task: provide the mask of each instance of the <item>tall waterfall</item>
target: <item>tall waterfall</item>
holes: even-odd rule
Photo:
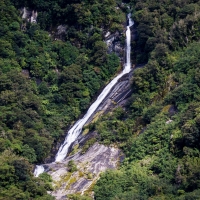
[[[98,97],[96,101],[91,105],[87,112],[81,120],[80,118],[68,132],[64,142],[59,149],[59,150],[55,158],[55,162],[61,162],[66,156],[68,152],[68,150],[71,144],[77,139],[81,132],[83,127],[104,99],[109,93],[110,91],[113,87],[123,75],[129,73],[131,70],[131,62],[130,58],[131,48],[131,34],[130,27],[135,23],[130,19],[131,14],[128,14],[128,19],[129,23],[127,27],[126,34],[126,63],[122,72],[111,81],[104,89]],[[44,168],[41,164],[39,167],[37,164],[34,174],[36,176],[40,175],[39,174],[44,172]]]

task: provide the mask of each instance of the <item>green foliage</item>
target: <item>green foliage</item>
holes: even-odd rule
[[[45,173],[40,174],[39,177],[42,182],[43,180],[43,185],[46,190],[51,191],[53,190],[52,183],[52,179],[50,175],[44,172]]]
[[[31,149],[26,143],[22,148],[22,156],[27,158],[28,159],[30,163],[32,163],[36,161],[36,156],[35,151],[32,147]]]
[[[152,175],[152,173],[148,166],[142,166],[141,163],[132,163],[131,168],[127,169],[122,168],[121,170],[115,171],[108,171],[104,174],[101,177],[98,181],[94,189],[95,193],[95,197],[97,200],[106,199],[104,200],[125,199],[148,199],[148,196],[151,197],[158,195],[158,196],[162,194],[166,194],[170,191],[169,190],[173,191],[173,188],[168,188],[167,185],[167,181],[160,181],[159,178],[154,175]]]
[[[17,156],[13,153],[11,151],[5,150],[0,156],[1,161],[0,168],[0,199],[35,199],[39,198],[54,199],[51,196],[46,194],[46,189],[42,180],[38,178],[33,177],[32,170],[32,166],[22,157]]]
[[[73,160],[70,160],[68,163],[67,168],[68,166],[68,171],[73,173],[73,172],[77,171],[77,167]]]
[[[92,138],[88,140],[87,140],[85,144],[83,145],[81,153],[83,154],[86,153],[87,150],[96,142],[96,138]]]
[[[105,172],[97,182],[94,190],[96,199],[108,199],[113,200],[130,199],[199,199],[199,175],[200,171],[199,162],[200,153],[199,114],[200,110],[199,97],[199,63],[200,51],[199,36],[188,24],[190,20],[194,22],[199,16],[196,12],[199,8],[199,1],[163,1],[163,5],[152,1],[140,1],[136,0],[130,2],[135,4],[133,12],[138,31],[138,40],[136,41],[137,55],[137,62],[149,61],[143,68],[136,69],[133,74],[132,83],[133,93],[124,111],[119,108],[111,113],[107,114],[97,121],[94,125],[100,136],[100,141],[107,145],[114,143],[122,149],[126,156],[123,164],[119,170],[109,171]],[[196,28],[199,22],[192,23]],[[188,37],[186,42],[184,37]],[[166,37],[169,33],[170,38]],[[183,25],[185,28],[183,33]]]
[[[3,161],[0,167],[1,174],[0,199],[52,199],[49,195],[45,195],[47,190],[52,190],[51,181],[47,175],[43,175],[37,179],[31,175],[32,167],[29,163],[33,164],[43,162],[50,154],[52,148],[64,134],[66,128],[88,108],[91,100],[110,78],[115,75],[119,66],[119,59],[115,54],[107,55],[107,46],[103,41],[103,37],[106,31],[111,30],[112,32],[123,31],[122,23],[126,21],[125,16],[121,9],[117,9],[117,3],[114,1],[91,2],[86,0],[82,1],[62,1],[53,0],[41,1],[1,0],[0,5],[0,93],[0,153],[1,161],[6,155],[7,149],[11,150],[16,158],[12,161]],[[36,24],[21,19],[21,14],[19,10],[24,7],[38,11],[38,19]],[[60,35],[55,33],[56,27],[61,24],[65,24],[66,28],[66,32]],[[76,170],[76,165],[72,163],[68,166],[72,172]],[[89,147],[92,143],[91,142],[86,145],[85,149]]]
[[[66,1],[49,0],[43,1],[1,0],[0,5],[0,97],[0,199],[52,199],[45,191],[52,190],[50,177],[46,174],[42,174],[38,179],[33,177],[30,163],[43,162],[49,155],[52,147],[60,137],[64,135],[64,131],[89,105],[90,101],[119,68],[119,60],[115,54],[108,55],[103,36],[108,30],[113,33],[117,31],[122,32],[125,19],[124,15],[119,7],[123,6],[120,1],[109,0],[97,1],[81,0]],[[199,100],[200,72],[199,68],[200,48],[199,40],[200,4],[198,0],[162,0],[158,2],[151,0],[131,0],[133,18],[137,28],[138,37],[133,43],[135,51],[134,60],[138,63],[147,63],[145,67],[136,70],[132,79],[132,86],[133,94],[125,110],[119,108],[103,117],[92,126],[98,131],[100,142],[108,145],[112,143],[121,147],[127,157],[119,170],[109,171],[103,174],[95,187],[95,199],[198,199],[200,195],[199,190],[200,171],[199,167],[200,145],[199,115],[200,109]],[[38,11],[38,24],[32,24],[20,19],[20,14],[17,9],[25,6]],[[66,32],[61,35],[55,35],[56,26],[61,24],[66,24]],[[87,150],[97,139],[91,139],[84,145],[83,152]],[[74,172],[77,168],[74,162],[68,162],[69,171]],[[80,197],[75,195],[71,199],[77,199]],[[51,31],[51,35],[44,30]],[[165,108],[170,105],[169,111]]]
[[[151,107],[146,109],[147,110],[144,109],[143,119],[145,123],[150,123],[152,119],[153,118],[154,118],[157,113],[161,110],[161,106],[152,105]]]
[[[112,115],[108,114],[95,124],[95,128],[98,132],[100,135],[100,141],[104,142],[103,143],[108,145],[109,144],[115,142],[119,142],[119,141],[123,143],[125,141],[132,135],[131,133],[132,123],[130,123],[130,120],[124,121],[122,121],[124,114],[125,114],[123,110],[119,108]]]
[[[147,62],[150,56],[152,51],[158,51],[157,60],[160,64],[164,65],[162,57],[160,54],[163,54],[168,49],[172,50],[180,48],[178,47],[183,47],[192,42],[198,40],[200,35],[198,30],[200,18],[199,11],[199,1],[188,0],[188,1],[181,0],[179,1],[163,0],[159,2],[155,2],[151,0],[148,1],[144,0],[131,0],[130,3],[133,7],[133,18],[137,27],[138,34],[138,38],[136,42],[136,60],[140,63]]]
[[[1,10],[1,14],[0,21],[2,25],[0,29],[0,115],[1,122],[0,127],[2,132],[1,145],[0,151],[10,148],[17,154],[26,157],[31,163],[42,162],[49,154],[53,144],[58,138],[64,134],[64,129],[84,111],[88,108],[91,99],[112,75],[113,76],[119,66],[119,60],[115,54],[107,55],[107,48],[103,40],[103,33],[100,29],[102,24],[105,24],[105,20],[110,20],[106,24],[123,22],[117,16],[122,14],[121,10],[114,9],[115,1],[107,1],[100,3],[91,4],[86,1],[84,2],[76,1],[68,3],[63,1],[59,3],[53,0],[45,2],[36,1],[32,2],[27,1],[23,2],[19,0],[12,3],[17,7],[26,6],[39,10],[40,15],[44,15],[48,18],[43,19],[39,17],[39,24],[31,24],[20,19],[19,13],[9,0],[5,0],[0,2]],[[66,41],[59,40],[50,37],[48,32],[41,30],[40,24],[48,20],[48,27],[57,25],[56,20],[59,24],[64,15],[67,20],[67,31],[65,35]],[[94,24],[92,15],[102,16],[102,11],[107,16]],[[78,25],[73,29],[72,23],[79,23],[79,29]],[[94,30],[86,29],[93,24]],[[56,14],[58,12],[62,13],[62,17]],[[107,29],[113,25],[106,25]],[[106,10],[101,7],[103,4]],[[62,9],[65,5],[67,9]],[[73,12],[75,17],[71,16]]]

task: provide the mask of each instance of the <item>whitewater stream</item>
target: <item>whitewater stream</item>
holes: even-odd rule
[[[128,24],[126,32],[126,63],[122,72],[111,81],[103,90],[96,100],[89,108],[87,112],[82,119],[79,119],[68,132],[67,134],[64,142],[60,147],[57,153],[55,158],[55,162],[62,162],[65,158],[67,156],[68,150],[71,145],[78,137],[81,133],[83,127],[96,110],[98,107],[109,93],[113,87],[118,81],[122,76],[130,72],[131,70],[131,62],[130,58],[131,50],[131,33],[130,28],[134,23],[131,19],[131,14],[128,14]],[[44,168],[43,165],[36,165],[35,172],[34,170],[34,175],[37,177],[42,173],[44,172]]]

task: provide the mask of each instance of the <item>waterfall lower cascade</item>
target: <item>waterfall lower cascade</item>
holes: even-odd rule
[[[81,132],[83,127],[104,99],[109,93],[110,91],[122,76],[130,72],[131,70],[131,62],[130,58],[131,50],[131,33],[130,28],[134,23],[131,19],[131,14],[128,14],[128,24],[126,32],[126,63],[122,72],[109,83],[104,89],[98,97],[96,101],[91,105],[87,112],[81,120],[80,118],[68,132],[64,142],[59,149],[59,150],[55,158],[55,162],[60,162],[64,160],[68,152],[68,150],[71,144],[77,139]],[[36,177],[40,174],[44,172],[44,167],[41,165],[36,165],[36,167],[34,173]]]

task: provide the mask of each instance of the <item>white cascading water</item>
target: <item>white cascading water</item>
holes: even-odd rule
[[[98,97],[96,101],[91,105],[87,112],[82,119],[78,120],[70,130],[69,130],[64,142],[59,149],[55,159],[55,162],[61,162],[66,156],[68,152],[68,150],[70,146],[77,138],[80,134],[81,132],[83,127],[101,103],[108,94],[113,87],[121,77],[125,74],[129,73],[131,70],[131,63],[130,59],[131,47],[131,34],[130,27],[135,23],[130,19],[131,14],[128,14],[129,25],[127,26],[126,35],[126,63],[122,72],[109,83],[104,89]],[[34,173],[36,177],[40,174],[44,172],[44,167],[41,165],[36,165],[36,167]]]
[[[34,176],[37,177],[42,173],[44,172],[44,167],[41,165],[36,165],[34,172]]]

